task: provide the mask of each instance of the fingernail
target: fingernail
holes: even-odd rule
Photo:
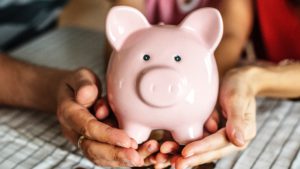
[[[153,152],[155,149],[154,145],[153,147],[152,144],[149,144],[147,147],[147,151],[149,152]]]
[[[242,133],[238,131],[237,132],[236,130],[234,135],[238,144],[242,145],[246,144],[245,143]]]

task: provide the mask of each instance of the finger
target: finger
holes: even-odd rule
[[[228,137],[231,142],[237,146],[243,146],[245,143],[245,138],[246,134],[247,134],[245,130],[247,127],[248,123],[245,118],[245,114],[249,112],[248,111],[249,105],[252,106],[250,100],[246,98],[242,98],[236,95],[233,91],[229,94],[223,91],[223,93],[221,90],[220,99],[220,103],[224,114],[227,114],[226,132]]]
[[[173,169],[175,168],[175,165],[179,157],[182,157],[179,155],[176,155],[172,156],[170,160],[171,166]]]
[[[166,168],[172,164],[168,161],[164,163],[158,163],[154,165],[154,168],[157,169],[161,169]]]
[[[241,146],[240,147],[245,145],[246,141],[253,138],[256,132],[255,110],[256,104],[255,106],[255,101],[248,101],[248,103],[240,103],[245,105],[246,106],[238,110],[239,106],[234,106],[231,108],[227,108],[229,112],[228,113],[228,119],[226,125],[226,132],[228,137],[231,142],[237,146]]]
[[[154,155],[152,155],[148,157],[144,160],[144,166],[148,166],[156,164],[156,156]]]
[[[142,159],[145,159],[154,153],[158,151],[159,151],[159,143],[155,140],[150,140],[146,142],[147,143],[142,144],[138,150],[139,153]]]
[[[219,116],[217,110],[215,109],[207,120],[206,119],[205,125],[205,129],[210,133],[215,133],[218,129],[219,120]]]
[[[139,166],[143,165],[143,161],[136,150],[129,148],[123,148],[114,146],[107,144],[101,143],[86,139],[84,139],[81,144],[81,147],[84,154],[92,161],[97,163],[100,159],[103,163],[103,161],[108,161],[110,162],[110,166],[121,166],[125,165],[130,166]]]
[[[165,168],[171,165],[170,160],[170,156],[168,154],[158,153],[156,156],[156,162],[154,166],[155,169],[160,169]]]
[[[66,128],[62,126],[61,125],[62,132],[66,139],[67,138],[73,145],[77,146],[77,142],[79,138],[79,135],[75,132]]]
[[[209,133],[213,133],[217,131],[218,127],[218,125],[214,118],[213,118],[211,115],[205,123],[205,128]]]
[[[204,153],[195,155],[188,158],[181,158],[183,157],[178,158],[175,165],[176,167],[176,169],[184,169],[207,163],[212,162],[221,158],[231,153],[242,149],[241,147],[237,147],[231,144],[229,144],[220,149],[214,150],[216,151],[211,151]]]
[[[220,122],[219,113],[216,109],[215,109],[212,114],[212,117],[217,124]]]
[[[173,141],[167,141],[163,143],[160,148],[160,152],[166,154],[174,154],[178,152],[179,151],[180,145]]]
[[[168,158],[168,154],[158,153],[156,156],[156,162],[159,163],[166,163],[167,162],[169,157]]]
[[[185,146],[182,151],[182,156],[185,157],[190,157],[194,155],[216,150],[221,148],[231,143],[227,140],[226,135],[225,129],[224,128],[218,131],[218,132],[204,138],[204,139],[190,143]]]
[[[103,99],[101,99],[97,101],[94,107],[95,111],[95,115],[97,119],[102,120],[106,118],[109,114],[109,108],[105,100]]]
[[[98,94],[101,95],[97,92],[101,92],[100,88],[100,84],[95,74],[91,71],[87,69],[79,69],[81,70],[77,71],[76,75],[69,78],[67,82],[70,87],[72,88],[75,95],[75,98],[77,102],[85,107],[88,107],[92,105],[95,101],[98,96]]]
[[[74,130],[75,131],[81,135],[83,135],[89,139],[114,145],[116,145],[127,148],[137,148],[137,143],[133,140],[122,130],[110,127],[110,126],[100,122],[91,114],[84,108],[80,106],[72,101],[65,101],[62,105],[62,111],[65,111],[61,113],[60,113],[63,117],[63,123],[68,125],[70,129]]]

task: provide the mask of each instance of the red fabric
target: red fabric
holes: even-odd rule
[[[259,24],[263,42],[267,57],[270,61],[278,62],[284,59],[291,59],[300,60],[300,16],[295,13],[295,8],[291,7],[287,0],[256,0],[257,5]]]

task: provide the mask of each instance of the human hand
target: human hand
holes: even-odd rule
[[[139,154],[143,162],[142,166],[144,167],[147,166],[154,165],[156,164],[156,160],[155,158],[156,154],[155,153],[159,151],[160,146],[159,142],[155,140],[156,138],[151,139],[151,136],[150,139],[151,140],[146,141],[146,142],[141,144],[138,149],[137,151]],[[95,114],[96,118],[100,120],[106,124],[112,127],[118,128],[118,123],[114,115],[111,111],[106,111],[111,109],[109,107],[109,106],[107,103],[106,99],[102,99],[98,100],[94,107]]]
[[[182,156],[186,158],[179,159],[175,164],[180,168],[188,166],[193,166],[213,161],[218,159],[232,152],[240,150],[246,147],[251,140],[256,136],[256,123],[255,119],[256,115],[256,105],[255,96],[257,92],[256,85],[252,79],[254,72],[255,74],[256,69],[252,69],[248,67],[235,69],[228,72],[225,76],[221,85],[220,90],[219,101],[224,117],[227,119],[225,127],[220,129],[219,131],[201,140],[188,144],[182,151]]]
[[[164,138],[163,143],[161,146],[160,151],[156,156],[155,159],[156,163],[155,163],[154,167],[158,169],[165,168],[171,165],[174,167],[177,160],[181,157],[180,152],[182,149],[184,147],[179,145],[179,144],[172,140],[171,136],[170,135],[166,135]],[[203,137],[205,137],[212,133],[216,132],[218,129],[219,118],[218,113],[215,109],[212,114],[210,116],[205,123]]]
[[[97,98],[101,95],[100,84],[94,73],[87,69],[80,69],[69,74],[61,83],[58,93],[58,102],[57,115],[65,137],[75,145],[76,145],[80,136],[84,136],[84,138],[79,146],[82,150],[85,156],[97,165],[114,167],[125,166],[129,167],[132,166],[140,166],[144,164],[143,159],[138,152],[144,152],[146,145],[146,147],[153,144],[153,142],[147,143],[139,149],[137,143],[132,139],[122,130],[110,126],[97,120],[88,110],[94,103]],[[101,110],[105,117],[108,111],[104,106]],[[145,152],[143,156],[148,156]],[[155,144],[154,147],[151,151],[155,150]]]
[[[219,101],[223,114],[227,119],[226,126],[222,128],[215,133],[208,136],[198,141],[193,142],[185,146],[182,151],[180,156],[173,158],[173,163],[175,163],[176,168],[179,169],[196,166],[216,160],[232,152],[244,149],[248,144],[256,135],[256,124],[255,120],[256,110],[256,105],[255,98],[256,92],[255,85],[250,85],[254,82],[250,79],[253,70],[246,68],[236,69],[229,72],[224,78],[220,90],[220,94]],[[173,148],[171,144],[167,144],[161,146],[161,151],[168,153],[169,150]]]

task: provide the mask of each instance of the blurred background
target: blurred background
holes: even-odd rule
[[[52,29],[59,27],[78,27],[96,31],[103,31],[104,29],[105,16],[111,5],[112,1],[106,0],[0,0],[0,51],[10,51],[38,36],[42,35]]]

